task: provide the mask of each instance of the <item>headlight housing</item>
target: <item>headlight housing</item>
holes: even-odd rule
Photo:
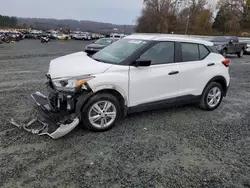
[[[52,80],[52,82],[56,89],[59,91],[74,92],[77,88],[81,87],[90,80],[94,78],[94,76],[86,75],[87,76],[72,77],[68,78],[64,78],[56,79]]]

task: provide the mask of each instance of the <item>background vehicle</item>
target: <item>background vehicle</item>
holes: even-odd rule
[[[73,36],[75,40],[86,40],[87,38],[86,34],[76,34]]]
[[[44,36],[40,37],[41,44],[42,43],[48,43],[50,40],[48,36]]]
[[[70,35],[62,34],[58,35],[57,34],[57,39],[60,40],[70,40],[71,39]]]
[[[245,49],[244,54],[245,54],[249,55],[250,53],[250,40],[244,40],[240,41],[242,43],[246,43],[247,44]]]
[[[110,45],[95,54],[91,58],[82,52],[75,53],[52,60],[47,73],[49,94],[48,98],[40,93],[32,94],[33,98],[40,107],[45,117],[43,121],[45,125],[55,124],[59,127],[52,135],[60,137],[68,133],[76,127],[80,121],[88,128],[94,131],[106,131],[113,127],[119,118],[130,113],[165,107],[171,105],[190,103],[199,103],[201,108],[205,110],[214,110],[221,104],[223,97],[225,97],[230,83],[229,70],[229,61],[212,49],[213,43],[193,38],[164,35],[149,35],[138,34],[129,36]],[[45,118],[53,113],[55,117]],[[65,123],[60,127],[63,118]],[[56,120],[51,122],[51,118]]]
[[[123,34],[111,33],[110,37],[116,38],[120,39],[125,37],[125,35]]]
[[[247,45],[246,43],[240,43],[238,37],[234,36],[226,37],[228,36],[222,36],[218,37],[216,37],[210,41],[213,42],[219,52],[225,57],[228,55],[226,54],[237,54],[237,55],[239,58],[243,56],[245,49],[246,51]]]
[[[92,44],[86,46],[85,51],[87,53],[91,55],[95,53],[109,45],[119,40],[116,38],[103,38],[101,39],[100,39],[96,41]]]
[[[10,41],[14,41],[19,42],[20,40],[19,35],[13,32],[9,32],[5,34],[8,38]]]
[[[8,36],[4,34],[5,35],[1,35],[0,38],[0,40],[5,43],[10,43],[10,39],[9,36]]]

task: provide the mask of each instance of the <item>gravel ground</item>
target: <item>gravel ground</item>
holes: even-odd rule
[[[201,111],[198,107],[190,105],[134,114],[129,116],[110,131],[103,133],[93,133],[83,128],[78,128],[63,138],[55,141],[47,137],[36,136],[19,129],[9,123],[10,118],[14,118],[20,121],[27,121],[34,112],[34,105],[30,98],[29,94],[38,90],[45,93],[45,74],[48,68],[50,59],[66,54],[83,50],[87,42],[79,41],[54,41],[49,44],[42,44],[38,41],[32,40],[27,40],[14,44],[4,44],[0,45],[0,137],[0,187],[101,187],[158,187],[206,187],[214,188],[229,187],[250,188],[250,56],[245,56],[241,59],[231,56],[231,87],[228,95],[218,109],[212,112]]]

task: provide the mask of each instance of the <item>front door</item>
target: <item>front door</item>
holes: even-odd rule
[[[132,107],[144,104],[148,104],[161,101],[163,102],[168,99],[172,99],[177,97],[178,93],[179,81],[179,67],[178,63],[175,63],[175,42],[159,42],[150,48],[144,53],[140,57],[139,59],[146,60],[151,60],[151,66],[147,67],[140,67],[130,66],[130,70],[129,79],[130,77],[129,86],[129,106]]]

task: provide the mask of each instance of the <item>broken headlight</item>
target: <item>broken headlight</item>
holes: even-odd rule
[[[89,75],[87,76],[74,77],[68,78],[64,78],[56,79],[52,80],[52,82],[57,91],[74,92],[77,88],[81,87],[90,80],[94,78],[94,77]]]

